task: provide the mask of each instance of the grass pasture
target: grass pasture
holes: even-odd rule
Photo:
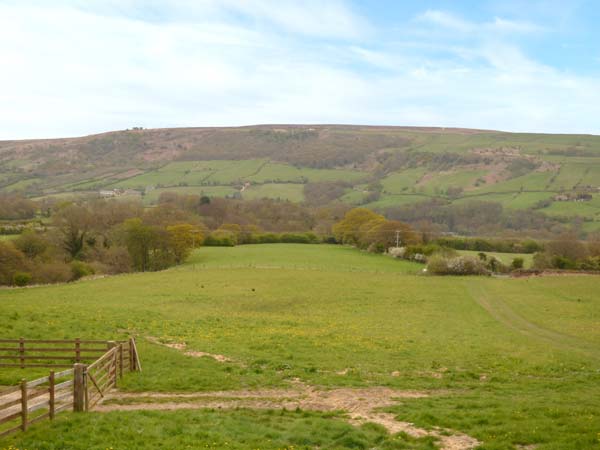
[[[510,253],[488,252],[481,252],[486,254],[488,257],[493,257],[497,259],[506,265],[510,266],[513,259],[519,257],[524,259],[524,268],[531,268],[533,264],[533,254]],[[480,252],[476,251],[464,250],[457,251],[462,255],[468,255],[478,257]]]
[[[252,185],[244,190],[241,196],[246,199],[256,199],[265,198],[287,200],[294,202],[300,202],[304,200],[304,192],[303,194],[304,185],[300,184],[284,183],[278,184],[274,183],[272,184]]]
[[[486,450],[512,450],[533,444],[537,450],[600,449],[600,277],[585,276],[515,279],[476,277],[431,277],[420,275],[423,266],[340,246],[287,244],[198,249],[185,265],[162,272],[131,274],[62,285],[0,290],[0,335],[7,337],[122,338],[130,334],[137,336],[144,371],[126,376],[120,388],[129,392],[157,391],[168,393],[288,387],[294,380],[323,388],[384,386],[429,393],[426,398],[403,399],[398,405],[385,408],[399,420],[413,422],[420,427],[447,427],[477,438]],[[0,448],[72,449],[139,448],[321,448],[436,449],[432,438],[412,439],[402,434],[390,435],[377,425],[349,426],[341,413],[247,409],[231,410],[211,409],[182,411],[136,411],[64,415],[53,424],[41,423],[25,433],[0,442]],[[229,362],[186,356],[180,351],[152,343],[145,338],[154,337],[169,343],[187,343],[187,349],[228,356]],[[0,370],[0,385],[14,383],[24,375],[20,370]]]

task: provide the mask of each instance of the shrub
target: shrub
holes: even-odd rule
[[[513,259],[511,263],[511,268],[514,270],[522,269],[524,266],[524,259],[520,257],[517,257]]]
[[[38,265],[33,275],[33,279],[35,283],[44,284],[63,282],[71,281],[72,277],[72,273],[71,266],[63,262],[56,261],[51,263],[46,263]]]
[[[20,287],[28,285],[31,282],[32,278],[31,274],[24,272],[18,272],[14,274],[13,278],[13,282],[16,286],[20,286]]]
[[[257,242],[260,243],[276,243],[280,242],[280,238],[277,234],[273,233],[264,233],[256,236]]]
[[[488,271],[479,259],[471,256],[461,256],[448,258],[440,255],[433,255],[429,260],[427,271],[430,273],[438,275],[483,275],[488,274]]]
[[[222,246],[231,247],[237,245],[237,240],[235,236],[232,232],[225,230],[217,230],[213,232],[205,239],[204,244],[206,246]]]
[[[534,254],[533,259],[533,268],[539,270],[547,269],[552,267],[552,263],[551,258],[547,253],[543,253],[539,252]]]
[[[510,271],[509,267],[504,264],[498,259],[492,256],[487,259],[487,263],[485,265],[486,268],[490,271],[494,273],[507,273]]]
[[[595,271],[599,271],[600,269],[600,257],[591,257],[584,260],[579,264],[579,268],[582,270]]]
[[[577,268],[577,264],[575,260],[564,256],[556,255],[551,257],[551,265],[553,268],[562,269],[572,270]]]
[[[41,255],[45,252],[49,245],[48,241],[43,237],[31,230],[27,230],[20,235],[14,242],[15,246],[29,258],[34,258]]]
[[[23,272],[28,270],[28,265],[25,257],[23,253],[15,247],[12,243],[0,241],[0,284],[7,285],[12,285],[14,281],[13,277],[18,272]]]
[[[76,260],[71,262],[71,267],[72,275],[71,280],[75,281],[85,276],[88,276],[94,274],[94,269],[89,265],[81,261]]]
[[[127,273],[132,271],[132,260],[127,248],[118,246],[120,247],[111,247],[103,251],[100,256],[100,260],[104,267],[104,269],[107,273],[112,274]]]

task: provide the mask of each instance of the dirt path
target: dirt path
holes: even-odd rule
[[[468,283],[467,288],[473,299],[495,319],[504,325],[524,335],[541,340],[555,347],[563,350],[575,352],[596,359],[600,359],[600,350],[590,343],[576,337],[560,333],[543,327],[529,321],[517,313],[501,298],[497,296],[493,297],[481,286]]]
[[[247,408],[254,409],[298,409],[317,411],[344,411],[349,422],[355,425],[371,422],[382,425],[391,433],[404,432],[413,437],[433,436],[439,441],[441,450],[469,450],[480,444],[477,440],[464,434],[438,428],[427,430],[416,427],[413,423],[397,421],[394,414],[381,412],[380,409],[398,404],[402,399],[427,397],[427,393],[412,391],[400,391],[383,387],[356,389],[348,388],[321,390],[296,382],[291,389],[276,389],[204,392],[192,393],[134,393],[112,392],[96,410],[101,412],[129,410],[169,410],[210,408],[221,409]]]
[[[233,360],[225,355],[215,354],[210,353],[201,351],[190,351],[186,350],[188,344],[184,343],[167,343],[161,342],[158,338],[151,336],[147,336],[145,339],[152,343],[170,348],[183,352],[184,355],[198,358],[202,357],[206,357],[211,358],[217,361],[222,363],[229,362],[233,362]]]

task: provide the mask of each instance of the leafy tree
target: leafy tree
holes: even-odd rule
[[[379,215],[368,209],[364,208],[356,208],[347,212],[342,220],[333,226],[333,231],[334,235],[339,242],[353,244],[360,244],[361,233],[364,234],[368,223],[376,220],[378,221],[385,220],[383,216]],[[361,231],[361,227],[363,227],[362,233]]]
[[[124,224],[125,244],[130,255],[133,265],[137,271],[146,271],[151,269],[151,252],[154,248],[158,237],[156,230],[152,227],[143,223],[139,218],[125,220]]]
[[[192,249],[202,244],[204,237],[202,230],[198,227],[190,224],[178,224],[169,226],[166,228],[169,238],[169,246],[174,255],[175,261],[178,264],[182,263],[189,255]]]
[[[91,231],[94,221],[94,217],[90,210],[84,206],[75,204],[70,204],[58,210],[53,219],[53,223],[58,230],[62,237],[61,242],[62,247],[71,258],[77,258],[84,249],[85,241]]]

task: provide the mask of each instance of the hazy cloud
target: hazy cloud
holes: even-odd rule
[[[57,1],[51,6],[45,2],[0,0],[0,106],[0,138],[52,137],[77,135],[136,126],[150,127],[236,125],[263,123],[346,123],[451,126],[528,131],[599,132],[597,121],[600,111],[600,79],[559,70],[530,57],[510,35],[537,31],[536,26],[493,18],[478,24],[449,13],[432,10],[421,13],[417,21],[407,20],[407,27],[440,27],[462,33],[461,41],[431,38],[425,33],[398,33],[392,36],[355,12],[350,4],[342,2],[270,2],[266,0],[183,1],[159,2],[119,1]],[[486,27],[498,30],[492,33],[479,32]]]

